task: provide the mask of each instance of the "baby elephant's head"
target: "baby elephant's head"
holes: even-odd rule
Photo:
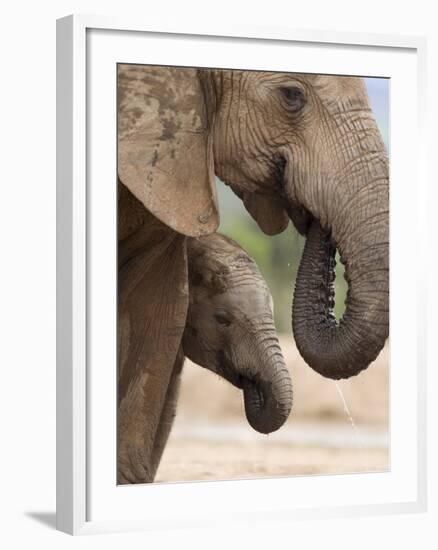
[[[279,429],[289,416],[292,404],[292,386],[290,376],[282,355],[273,321],[273,306],[270,292],[255,263],[237,243],[216,233],[205,237],[188,239],[189,289],[190,300],[186,326],[183,339],[184,354],[194,362],[218,374],[243,391],[246,415],[251,426],[258,432],[269,433]]]

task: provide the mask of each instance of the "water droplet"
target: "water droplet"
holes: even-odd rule
[[[359,448],[363,448],[363,444],[357,427],[346,401],[340,386],[337,380],[333,380],[338,394],[340,398],[345,412],[348,418],[350,423],[353,430],[356,441]]]

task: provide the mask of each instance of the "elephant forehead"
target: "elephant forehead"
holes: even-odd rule
[[[258,88],[267,85],[269,89],[272,85],[277,86],[283,86],[298,81],[311,87],[329,94],[340,94],[349,96],[366,95],[364,83],[362,78],[349,76],[326,75],[322,75],[303,73],[296,73],[261,71],[243,71],[217,70],[212,72],[219,77],[221,82],[226,84],[231,87],[238,82]]]
[[[263,311],[271,311],[271,296],[267,287],[264,281],[261,277],[256,277],[253,273],[246,270],[243,273],[240,269],[239,273],[232,274],[229,280],[230,285],[228,286],[226,291],[218,296],[218,303],[235,314],[241,313],[245,315],[251,315],[251,313],[260,313]]]
[[[338,102],[341,97],[343,102],[353,102],[358,105],[362,104],[368,107],[368,98],[364,82],[362,78],[347,76],[317,75],[308,78],[309,83],[318,95],[323,99],[325,103]]]

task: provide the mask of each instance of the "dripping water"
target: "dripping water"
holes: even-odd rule
[[[352,416],[340,386],[336,380],[332,380],[335,386],[343,406],[343,408],[348,418],[354,434],[357,444],[359,448],[363,448],[363,446],[357,426]]]

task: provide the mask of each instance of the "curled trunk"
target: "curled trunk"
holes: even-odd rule
[[[320,168],[309,185],[300,187],[297,198],[304,214],[304,229],[307,239],[296,282],[293,310],[293,330],[297,346],[305,361],[321,375],[334,379],[347,378],[358,374],[374,360],[385,344],[389,331],[389,172],[388,157],[380,134],[364,98],[359,101],[341,104],[333,114],[332,125],[316,137],[320,140]],[[348,285],[344,314],[338,323],[333,312],[334,302],[335,256],[337,249],[345,269],[345,277]],[[329,132],[335,150],[329,149],[326,136]]]
[[[388,307],[389,298],[388,265],[388,220],[384,212],[375,232],[369,222],[360,229],[364,237],[359,241],[361,245],[352,247],[352,235],[347,236],[344,245],[348,253],[343,255],[342,245],[339,245],[340,254],[346,269],[345,275],[348,285],[345,313],[338,323],[333,312],[334,303],[335,257],[337,245],[332,238],[331,232],[322,228],[318,220],[313,220],[308,235],[296,282],[293,310],[293,329],[298,349],[305,360],[315,371],[328,378],[337,379],[347,378],[357,374],[364,369],[375,359],[382,348],[388,335],[389,314]]]
[[[291,379],[280,350],[278,343],[270,344],[270,356],[266,360],[266,341],[259,355],[256,351],[257,362],[264,366],[248,377],[241,378],[241,384],[244,394],[244,402],[247,419],[252,428],[260,433],[267,434],[277,430],[283,425],[289,416],[292,405],[292,386]]]

